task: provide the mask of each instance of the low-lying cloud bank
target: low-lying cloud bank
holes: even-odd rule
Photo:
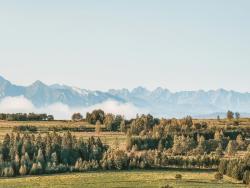
[[[15,97],[7,97],[3,98],[0,102],[0,112],[3,113],[28,113],[32,112],[37,113],[45,113],[54,115],[55,119],[70,119],[72,114],[75,112],[79,112],[85,116],[86,112],[89,112],[95,109],[101,109],[108,113],[119,114],[123,115],[127,118],[131,118],[136,116],[134,115],[138,114],[147,113],[147,110],[139,108],[130,103],[120,103],[116,101],[110,100],[88,107],[69,107],[68,105],[61,103],[57,103],[49,105],[45,107],[38,108],[33,105],[32,102],[23,96],[19,96]]]

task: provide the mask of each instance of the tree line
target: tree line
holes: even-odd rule
[[[67,132],[61,135],[54,132],[41,136],[40,134],[36,135],[30,133],[22,134],[18,133],[6,134],[0,148],[0,175],[6,177],[46,174],[69,172],[81,172],[95,170],[122,170],[162,168],[170,167],[193,168],[216,168],[218,165],[219,158],[215,156],[204,155],[196,157],[176,156],[169,156],[167,152],[156,149],[157,150],[148,150],[144,151],[139,154],[134,151],[129,152],[118,148],[112,148],[102,143],[102,141],[98,138],[91,137],[86,140],[72,136],[70,132]]]
[[[250,156],[249,154],[242,158],[236,158],[226,159],[222,159],[219,164],[218,170],[222,175],[226,175],[233,178],[237,180],[243,180],[243,183],[248,184],[250,183]]]
[[[76,161],[80,158],[90,164],[96,163],[96,162],[101,160],[103,153],[107,150],[107,146],[104,145],[99,138],[95,139],[96,138],[91,137],[87,140],[80,138],[78,139],[69,132],[67,132],[62,135],[53,132],[43,136],[39,134],[36,136],[30,133],[28,134],[13,133],[10,135],[6,134],[0,146],[0,174],[7,177],[19,175],[35,174],[52,173],[57,173],[69,171],[71,167],[75,165]]]
[[[94,110],[91,112],[87,112],[86,115],[86,119],[83,119],[83,118],[82,114],[78,113],[74,113],[71,118],[74,121],[79,121],[84,120],[91,124],[96,125],[101,124],[105,125],[105,129],[108,131],[120,131],[122,125],[125,124],[125,120],[123,116],[119,115],[115,115],[111,113],[106,113],[102,110],[100,109],[96,109],[98,110]]]
[[[53,115],[42,114],[28,113],[29,114],[25,113],[11,113],[13,114],[0,113],[0,120],[15,121],[50,121],[54,120],[54,119]]]

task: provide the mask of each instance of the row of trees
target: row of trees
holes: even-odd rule
[[[91,124],[101,124],[105,125],[106,130],[109,131],[117,131],[122,129],[123,128],[120,126],[125,126],[125,122],[124,117],[123,117],[120,115],[116,115],[109,113],[105,114],[104,111],[99,109],[100,110],[95,110],[90,113],[87,113],[86,116],[86,121],[90,123]]]
[[[74,165],[79,157],[86,161],[90,161],[94,160],[99,161],[101,160],[104,153],[108,147],[103,144],[99,138],[95,139],[91,137],[86,141],[81,138],[78,139],[69,132],[60,135],[54,132],[41,137],[40,133],[36,136],[32,134],[18,134],[20,133],[10,135],[6,134],[1,145],[0,150],[0,171],[3,176],[9,176],[31,174],[39,174],[44,173],[49,171],[53,172],[63,172],[68,170],[70,166]]]
[[[229,110],[227,113],[227,119],[231,120],[235,118],[237,120],[241,119],[240,118],[240,113],[239,112],[235,112],[235,113]]]
[[[125,169],[134,169],[138,168],[142,169],[163,168],[167,168],[171,167],[178,168],[217,168],[219,163],[219,158],[207,155],[197,156],[193,157],[175,156],[168,156],[168,154],[164,152],[160,152],[159,150],[150,150],[139,153],[133,152],[128,153],[122,150],[115,149],[113,150],[109,150],[105,153],[103,158],[100,164],[103,169],[116,169],[120,170]]]
[[[104,145],[99,138],[95,139],[91,137],[86,141],[80,138],[78,139],[68,132],[63,135],[60,135],[55,132],[44,136],[29,134],[16,134],[6,135],[1,145],[0,153],[0,175],[8,177],[12,176],[32,174],[56,173],[76,171],[87,171],[100,169],[107,170],[115,169],[119,170],[141,168],[139,169],[154,168],[176,167],[187,168],[216,168],[218,165],[218,158],[211,155],[201,155],[193,157],[181,156],[170,156],[166,150],[157,149],[155,150],[148,150],[138,153],[135,151],[129,151],[121,150],[117,148],[111,149]]]
[[[116,115],[109,113],[105,113],[103,110],[99,109],[91,112],[87,112],[85,120],[89,123],[94,125],[99,124],[104,124],[105,130],[112,131],[119,131],[127,133],[134,135],[145,135],[155,130],[153,129],[163,129],[160,131],[171,132],[174,134],[178,134],[182,133],[187,134],[191,132],[192,135],[195,132],[211,132],[211,129],[207,126],[209,126],[206,121],[196,122],[194,123],[191,115],[181,119],[177,119],[173,118],[172,119],[156,118],[149,114],[147,115],[138,115],[132,119],[126,120],[120,115]],[[235,116],[236,120],[233,123],[233,125],[239,125],[239,121],[240,115],[239,113],[233,113],[232,111],[228,111],[227,114],[228,119],[232,120]],[[83,115],[79,113],[75,113],[71,116],[73,121],[78,121],[83,120]],[[227,122],[228,125],[233,122]],[[229,128],[232,126],[226,126]],[[233,128],[236,129],[237,127]]]
[[[248,155],[241,159],[235,159],[237,158],[229,159],[223,159],[221,160],[219,165],[218,170],[221,174],[224,174],[235,179],[239,180],[243,180],[243,183],[248,184],[250,183],[250,156]]]
[[[0,116],[0,120],[17,121],[50,121],[54,120],[54,119],[53,115],[42,114],[28,113],[29,114],[23,113],[19,113],[9,114],[1,113]]]
[[[106,130],[109,131],[118,131],[124,128],[125,126],[125,122],[124,118],[120,115],[116,115],[109,113],[105,114],[103,110],[97,109],[99,110],[95,110],[89,113],[88,111],[86,114],[86,121],[91,124],[98,126],[98,125],[102,124],[104,125]],[[74,113],[72,116],[72,120],[75,121],[79,121],[83,120],[83,118],[82,114],[78,113]]]
[[[219,156],[226,154],[232,156],[238,151],[245,151],[250,148],[248,146],[248,142],[239,134],[235,140],[231,140],[223,135],[223,131],[216,131],[213,139],[209,139],[207,140],[204,136],[200,135],[196,137],[197,138],[183,135],[177,136],[179,135],[169,135],[161,137],[143,136],[127,136],[126,147],[128,151],[133,150],[137,151],[142,150],[157,149],[161,151],[166,150],[171,155],[186,155],[190,156],[195,155],[202,155],[206,153],[215,153]]]

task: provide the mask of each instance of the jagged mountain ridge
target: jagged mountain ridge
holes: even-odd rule
[[[224,112],[229,109],[235,111],[250,113],[250,93],[244,93],[233,91],[229,91],[222,89],[205,91],[201,90],[197,91],[186,91],[172,92],[166,89],[159,87],[152,91],[142,87],[138,87],[132,90],[124,89],[111,89],[106,92],[102,91],[94,91],[72,87],[70,86],[56,84],[48,86],[40,81],[37,81],[26,87],[13,84],[7,80],[0,76],[0,99],[10,96],[23,96],[28,99],[37,107],[41,107],[60,102],[71,107],[87,107],[104,102],[108,100],[113,100],[122,103],[130,103],[139,108],[145,109],[152,114],[162,116],[183,116],[188,114],[193,115],[212,114],[218,112]]]

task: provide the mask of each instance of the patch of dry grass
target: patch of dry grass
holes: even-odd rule
[[[216,187],[219,188],[225,187],[230,188],[244,187],[245,185],[234,182],[229,178],[224,178],[224,180],[218,181],[214,180],[214,172],[198,172],[178,171],[174,171],[127,171],[113,172],[115,171],[82,173],[66,174],[46,176],[40,176],[28,177],[5,179],[0,179],[0,187],[11,188],[28,188],[35,187],[39,188],[43,187],[60,188],[72,187],[76,188],[85,187],[96,187],[159,187],[168,184],[178,188],[182,187],[189,188],[197,187],[212,188]],[[182,174],[182,180],[176,180],[175,177],[176,174]]]

